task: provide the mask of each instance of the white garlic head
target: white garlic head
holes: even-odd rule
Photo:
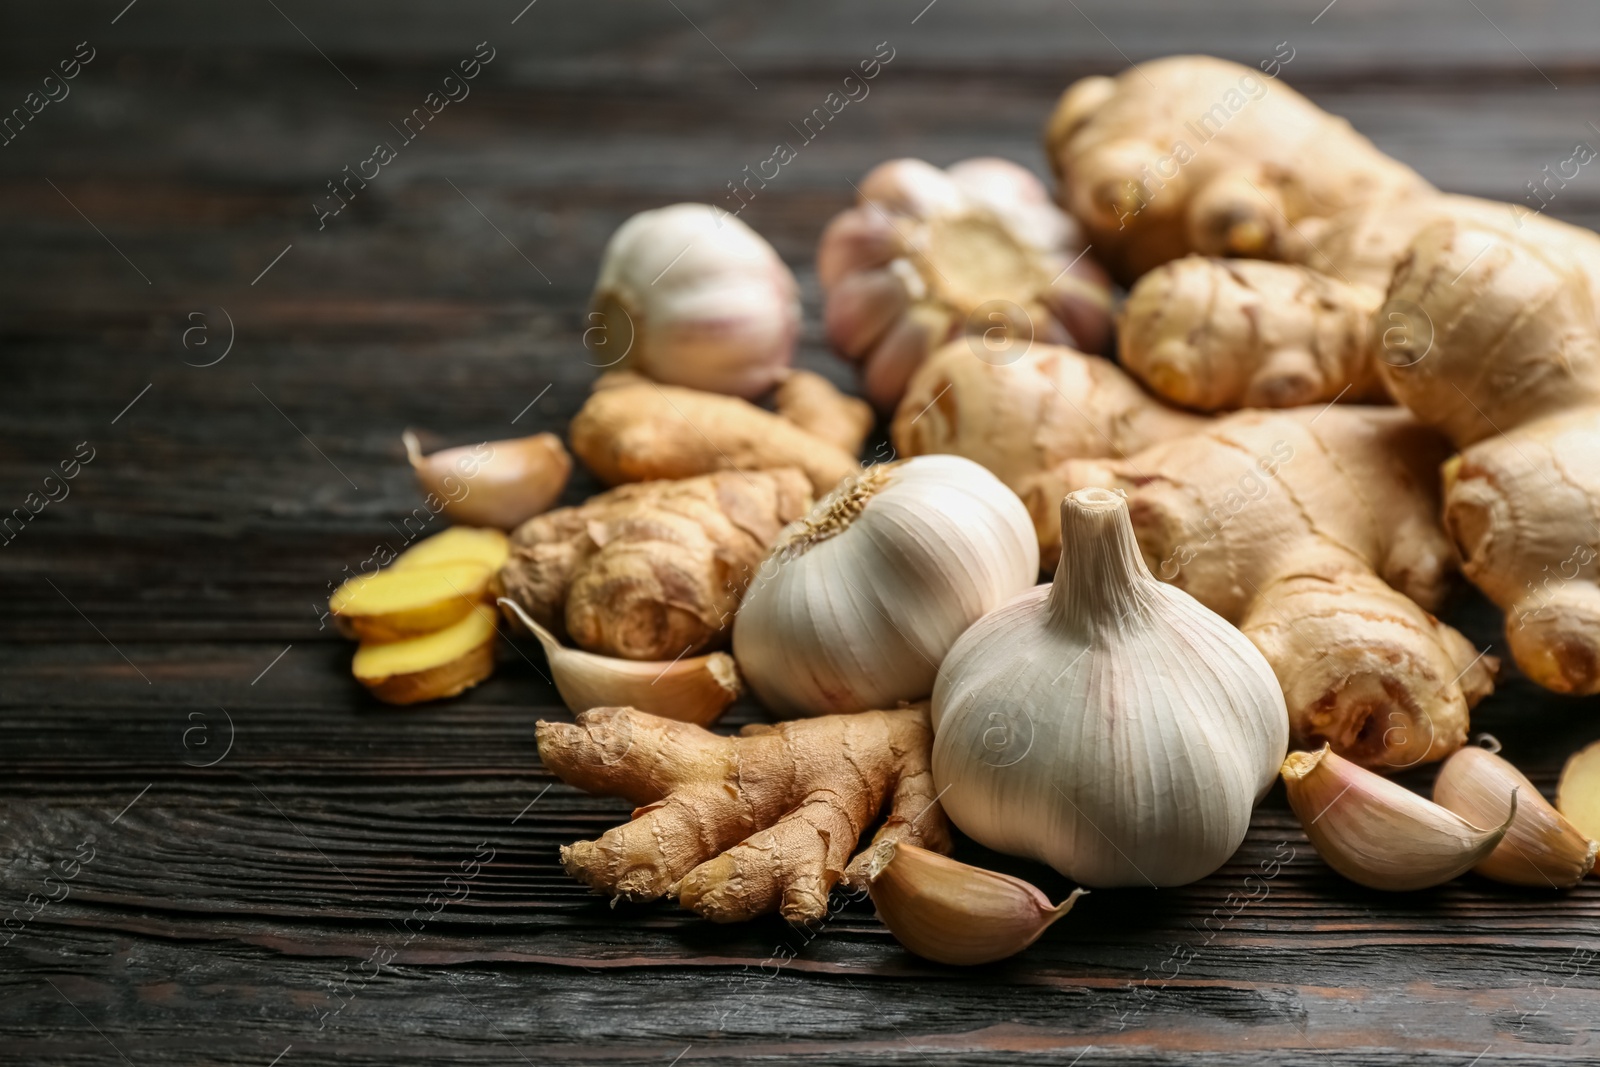
[[[1153,579],[1142,557],[1121,493],[1087,488],[1069,495],[1061,507],[1064,550],[1052,584],[1037,587],[984,617],[957,640],[944,663],[933,695],[933,770],[944,808],[962,832],[998,851],[1043,861],[1074,880],[1092,886],[1184,884],[1209,874],[1228,859],[1244,839],[1254,804],[1270,786],[1287,750],[1288,720],[1281,689],[1266,659],[1239,631],[1181,590]]]
[[[1012,492],[980,465],[956,456],[932,455],[872,467],[844,483],[786,532],[751,583],[734,623],[733,653],[749,686],[769,709],[781,716],[818,715],[895,707],[898,702],[924,698],[933,690],[940,663],[962,632],[978,618],[1030,586],[1038,576],[1038,546],[1026,508]]]
[[[707,205],[685,203],[636,214],[618,229],[607,245],[592,300],[585,338],[593,363],[608,369],[631,369],[664,383],[748,397],[764,393],[781,379],[791,359],[799,329],[800,313],[797,282],[770,244],[738,218]]]

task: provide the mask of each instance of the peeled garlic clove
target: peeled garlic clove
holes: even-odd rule
[[[878,846],[866,871],[869,893],[882,920],[905,948],[931,961],[961,966],[993,962],[1018,953],[1036,941],[1050,925],[1069,912],[1086,890],[1077,888],[1059,905],[1052,905],[1042,892],[1022,879],[972,866],[912,845],[890,842]]]
[[[416,435],[408,429],[401,437],[421,488],[443,501],[442,510],[452,521],[467,525],[510,529],[549,509],[563,493],[573,464],[559,438],[549,433],[447,449],[423,457]]]
[[[1557,796],[1557,809],[1584,835],[1591,838],[1600,838],[1600,742],[1595,742],[1568,758],[1559,781]]]
[[[752,398],[769,390],[790,362],[800,323],[798,287],[792,273],[769,244],[736,216],[708,205],[685,203],[637,214],[626,221],[608,241],[595,289],[586,340],[597,366],[632,368],[659,382]]]
[[[1427,888],[1447,882],[1486,860],[1497,848],[1514,821],[1518,805],[1516,789],[1508,790],[1504,821],[1491,830],[1479,828],[1448,809],[1427,800],[1393,782],[1333,753],[1327,744],[1319,752],[1292,752],[1280,768],[1290,803],[1316,850],[1331,867],[1351,880],[1374,889],[1402,891]]]
[[[664,718],[705,726],[715,721],[743,690],[732,656],[721,652],[662,663],[619,659],[563,647],[553,634],[529,617],[515,601],[502,597],[496,602],[515,617],[535,635],[543,647],[557,688],[569,710],[578,713],[598,707],[631,707]]]
[[[1577,884],[1594,868],[1597,846],[1545,800],[1536,787],[1509,762],[1483,747],[1469,746],[1457,751],[1443,764],[1433,789],[1433,801],[1478,825],[1493,825],[1506,816],[1508,796],[1514,793],[1519,797],[1514,818],[1501,843],[1473,869],[1486,877],[1511,884],[1562,889]]]

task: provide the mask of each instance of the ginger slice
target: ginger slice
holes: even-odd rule
[[[329,601],[330,610],[345,633],[365,641],[391,641],[437,631],[458,621],[483,599],[494,571],[482,562],[462,561],[385,570],[373,575],[352,578],[338,588]]]
[[[500,529],[484,527],[454,526],[419,542],[400,554],[393,564],[394,568],[465,562],[478,562],[496,571],[505,563],[509,553],[509,537]]]
[[[599,708],[577,715],[576,724],[541,722],[536,727],[540,757],[562,780],[590,792],[619,796],[639,806],[631,821],[592,841],[581,841],[560,850],[567,872],[600,892],[635,902],[670,896],[713,922],[741,921],[775,911],[791,921],[811,921],[826,915],[830,891],[843,878],[860,886],[873,849],[884,842],[906,843],[942,853],[951,850],[948,822],[938,804],[930,767],[932,733],[926,704],[890,711],[873,711],[746,727],[739,737],[722,737],[702,728],[624,708]],[[888,805],[887,818],[867,849],[851,860],[862,833]]]
[[[493,671],[496,627],[494,609],[481,605],[469,605],[469,613],[457,622],[434,632],[398,641],[361,643],[352,662],[352,674],[379,699],[389,704],[404,705],[454,696],[487,678]]]
[[[1592,840],[1600,840],[1600,742],[1595,742],[1571,756],[1565,764],[1559,781],[1556,807],[1584,836]]]

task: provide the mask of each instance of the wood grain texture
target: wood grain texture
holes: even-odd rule
[[[1300,4],[1281,0],[848,4],[465,2],[240,5],[116,0],[6,13],[0,45],[0,99],[17,103],[84,38],[99,50],[64,101],[48,106],[0,155],[0,511],[16,506],[85,440],[96,457],[0,554],[0,911],[32,916],[0,951],[0,1062],[37,1064],[747,1063],[1514,1064],[1594,1062],[1600,991],[1600,881],[1559,896],[1466,879],[1432,892],[1393,897],[1346,884],[1320,864],[1275,790],[1233,862],[1181,890],[1095,892],[1021,958],[964,973],[910,958],[855,900],[811,932],[773,921],[717,928],[665,906],[608,907],[560,872],[555,848],[625,818],[626,806],[568,790],[537,763],[532,724],[564,715],[535,646],[504,642],[497,676],[457,701],[400,711],[378,707],[347,676],[350,648],[319,620],[326,594],[421,504],[398,443],[408,425],[450,444],[566,426],[594,373],[580,342],[587,294],[606,236],[635,210],[721,196],[882,40],[897,50],[866,99],[845,109],[743,212],[799,274],[807,316],[801,362],[848,383],[822,343],[812,251],[823,221],[853,199],[849,183],[887,156],[1008,155],[1044,173],[1036,135],[1056,95],[1072,78],[1175,51],[1209,51],[1250,63],[1291,42],[1290,80],[1446,188],[1508,199],[1579,141],[1600,139],[1600,27],[1587,0]],[[1559,700],[1513,677],[1473,717],[1548,792],[1566,753],[1600,735],[1596,700]],[[311,204],[483,39],[498,50],[482,76],[320,231]],[[1563,219],[1600,224],[1600,177],[1584,172],[1550,206]],[[1447,614],[1481,646],[1501,642],[1492,608],[1464,593]],[[961,854],[1067,892],[1058,876],[966,844]],[[739,704],[724,725],[758,721],[760,709]],[[597,488],[580,474],[569,502]]]

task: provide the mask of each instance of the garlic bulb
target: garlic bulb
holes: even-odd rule
[[[733,652],[748,685],[768,708],[781,716],[818,715],[887,707],[928,696],[945,653],[972,622],[1030,585],[1038,575],[1038,549],[1026,508],[1011,491],[978,464],[955,456],[933,455],[875,466],[843,483],[786,532],[752,581],[734,623]]]
[[[975,357],[996,365],[1015,361],[1034,341],[1071,345],[1090,353],[1103,348],[1110,330],[1110,290],[1105,273],[1085,252],[1076,224],[1054,204],[1042,184],[1025,168],[1001,159],[978,157],[942,170],[918,159],[893,159],[874,168],[857,186],[860,202],[828,223],[817,250],[817,274],[826,294],[825,324],[829,342],[844,356],[862,362],[864,394],[881,410],[892,411],[916,368],[944,341],[967,334]]]
[[[446,449],[423,456],[416,433],[408,429],[401,437],[420,486],[437,500],[450,520],[461,524],[508,530],[549,509],[564,492],[573,462],[559,438],[550,433]]]
[[[1100,488],[1075,491],[1062,503],[1063,557],[1052,584],[1036,588],[980,620],[957,641],[942,666],[933,699],[935,783],[951,820],[968,835],[996,850],[1043,861],[1075,881],[1094,886],[1183,884],[1207,875],[1227,860],[1244,838],[1254,803],[1271,784],[1287,748],[1288,722],[1282,692],[1266,659],[1242,634],[1181,590],[1153,579],[1141,555],[1123,495]]]
[[[765,392],[780,379],[791,359],[800,321],[797,282],[772,247],[740,219],[706,205],[685,203],[636,214],[618,229],[607,245],[592,300],[585,340],[598,367],[629,367],[661,382],[751,398]]]

